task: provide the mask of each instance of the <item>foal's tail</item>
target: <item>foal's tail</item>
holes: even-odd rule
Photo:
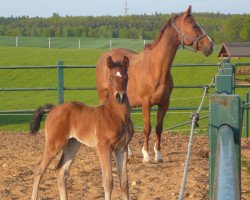
[[[37,108],[35,112],[29,125],[30,129],[30,133],[32,134],[36,134],[38,131],[40,127],[40,123],[44,114],[47,113],[55,107],[54,105],[50,104],[44,104],[46,105]]]

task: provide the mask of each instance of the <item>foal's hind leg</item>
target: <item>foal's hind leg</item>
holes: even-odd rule
[[[155,156],[154,162],[163,162],[163,159],[160,151],[161,149],[160,142],[161,144],[161,137],[163,126],[163,124],[164,118],[169,106],[169,98],[163,105],[159,105],[158,107],[157,116],[156,133],[155,138],[156,140],[154,148]]]
[[[63,145],[61,145],[57,146],[52,144],[50,145],[46,144],[46,145],[43,157],[42,158],[38,164],[36,171],[34,175],[34,182],[32,194],[32,200],[36,200],[38,195],[38,191],[39,183],[42,177],[44,172],[46,171],[47,167],[56,155],[60,152]]]
[[[118,173],[120,181],[120,186],[123,194],[123,198],[124,200],[128,200],[129,198],[129,188],[128,184],[127,167],[127,162],[128,150],[126,149],[125,148],[123,153],[121,150],[118,150],[114,152],[116,161],[117,169],[118,169]]]
[[[80,144],[76,139],[72,138],[71,138],[64,147],[63,150],[62,156],[58,164],[57,169],[59,170],[58,173],[58,182],[60,197],[61,200],[66,200],[67,198],[66,179],[69,173],[69,170],[74,158],[75,158],[77,152],[78,152],[80,145]]]

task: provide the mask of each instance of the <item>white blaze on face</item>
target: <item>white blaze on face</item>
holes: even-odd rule
[[[117,77],[122,77],[121,73],[118,71],[116,74]]]

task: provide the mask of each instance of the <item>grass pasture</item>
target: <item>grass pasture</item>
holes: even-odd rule
[[[90,38],[85,44],[89,43],[88,48],[76,49],[78,48],[64,48],[63,44],[60,48],[14,47],[9,46],[5,47],[0,47],[0,66],[43,66],[56,65],[58,60],[63,60],[65,65],[95,65],[102,52],[107,51],[109,47],[102,48],[101,39],[95,39]],[[53,87],[57,87],[57,69],[32,69],[18,70],[0,70],[0,88],[17,88]],[[33,91],[29,92],[25,91],[16,92],[8,91],[0,91],[0,111],[7,110],[14,110],[33,109],[45,103],[52,103],[57,104],[57,91]],[[213,77],[217,72],[217,67],[177,67],[171,69],[173,76],[175,85],[206,85],[210,83]],[[65,87],[95,87],[95,69],[65,69]],[[198,107],[203,93],[203,89],[181,89],[175,88],[172,94],[170,107],[182,107],[187,106]],[[206,63],[215,64],[219,62],[217,57],[218,47],[210,57],[206,58],[200,53],[196,53],[185,50],[178,50],[173,64],[189,64]],[[27,131],[29,122],[31,117],[30,115],[21,116],[5,115],[0,115],[0,130],[21,131]],[[65,91],[65,101],[79,100],[84,102],[89,105],[94,105],[98,104],[97,91]],[[168,128],[183,122],[189,121],[189,115],[194,111],[169,111],[166,116],[164,123],[164,128]],[[124,46],[124,47],[139,51],[144,47],[137,41],[118,39],[112,42],[118,47]],[[132,115],[136,127],[143,127],[141,114],[136,113]],[[200,129],[207,129],[207,120],[200,120]],[[244,99],[244,92],[250,92],[250,89],[237,89],[237,91]],[[176,129],[184,132],[189,129],[189,125],[187,125]],[[153,111],[151,117],[154,129],[155,123],[156,113]],[[208,115],[208,110],[202,110],[200,118]],[[249,59],[241,59],[239,60],[234,60],[231,62],[249,62]],[[244,75],[239,78],[247,79],[250,75]],[[93,48],[90,48],[90,43],[94,43]],[[208,99],[206,99],[205,106],[208,106]],[[98,43],[101,46],[94,46]],[[213,93],[213,88],[209,90]]]

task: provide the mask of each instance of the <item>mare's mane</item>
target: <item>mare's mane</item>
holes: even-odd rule
[[[178,14],[168,20],[168,21],[161,29],[157,37],[153,43],[151,44],[146,44],[143,50],[152,49],[159,43],[163,36],[164,32],[167,28],[168,27],[171,25],[171,21],[173,20],[182,14],[181,12],[180,14]]]

